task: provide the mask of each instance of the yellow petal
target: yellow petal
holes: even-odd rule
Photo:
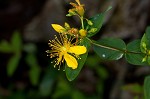
[[[81,5],[79,0],[74,0],[79,4],[77,5]]]
[[[70,4],[74,7],[77,7],[77,4],[71,2]]]
[[[77,60],[72,56],[68,54],[65,54],[64,57],[65,60],[69,68],[70,66],[72,69],[76,69],[78,65]]]
[[[68,52],[73,53],[78,55],[86,53],[87,50],[85,46],[73,46],[72,48],[71,46]]]
[[[61,26],[62,25],[55,24],[51,24],[55,31],[57,31],[59,33],[63,33],[66,29]]]

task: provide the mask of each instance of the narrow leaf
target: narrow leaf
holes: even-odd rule
[[[30,80],[33,85],[37,85],[39,80],[40,74],[41,70],[40,72],[40,67],[39,66],[35,55],[33,54],[28,54],[26,58],[26,61],[27,63],[30,67],[29,76]]]
[[[36,67],[31,68],[29,72],[29,77],[32,84],[33,86],[34,84],[34,86],[38,84],[39,79],[40,75],[40,69],[37,65]]]
[[[0,52],[6,53],[10,53],[13,52],[11,45],[5,40],[2,40],[0,43]]]
[[[19,32],[16,31],[16,33],[15,31],[12,37],[11,42],[13,50],[17,52],[21,50],[22,46],[22,42],[21,37],[19,33]]]
[[[19,54],[15,54],[17,55],[12,56],[8,62],[7,67],[7,72],[8,76],[12,76],[16,70],[19,63],[19,62],[21,55]]]

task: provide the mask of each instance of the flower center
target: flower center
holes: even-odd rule
[[[68,52],[69,48],[69,46],[62,46],[61,48],[61,52],[64,54],[66,54]]]
[[[63,46],[61,49],[62,51],[66,51],[67,49],[67,48]]]

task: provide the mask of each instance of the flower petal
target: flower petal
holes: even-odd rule
[[[68,54],[65,54],[64,57],[65,60],[69,68],[70,66],[72,69],[76,69],[78,65],[77,60],[72,56]]]
[[[79,0],[74,0],[79,4],[77,5],[81,5]]]
[[[85,46],[73,46],[72,48],[71,46],[68,52],[73,53],[77,55],[83,54],[86,53],[87,50]]]
[[[57,31],[59,33],[63,33],[66,29],[60,25],[56,24],[51,24],[55,31]]]

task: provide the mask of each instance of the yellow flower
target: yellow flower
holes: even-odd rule
[[[65,25],[65,28],[60,25],[56,24],[52,24],[52,26],[56,32],[64,34],[68,34],[72,36],[74,36],[78,35],[79,32],[77,28],[70,28],[70,25],[67,23],[65,23],[64,27]]]
[[[73,44],[71,44],[71,41],[74,39],[69,38],[65,35],[60,34],[60,38],[61,40],[58,39],[56,35],[54,40],[50,40],[50,43],[48,43],[51,48],[51,50],[49,50],[45,51],[49,54],[47,55],[51,57],[50,58],[56,57],[55,61],[54,61],[55,63],[54,68],[57,65],[59,65],[59,70],[60,68],[60,66],[64,61],[65,60],[68,67],[72,67],[70,68],[75,69],[79,66],[78,65],[77,59],[79,59],[79,55],[86,53],[87,50],[85,46],[81,46]]]
[[[52,26],[56,32],[57,30],[58,33],[62,33],[66,31],[66,29],[60,25],[56,24],[52,24]]]

